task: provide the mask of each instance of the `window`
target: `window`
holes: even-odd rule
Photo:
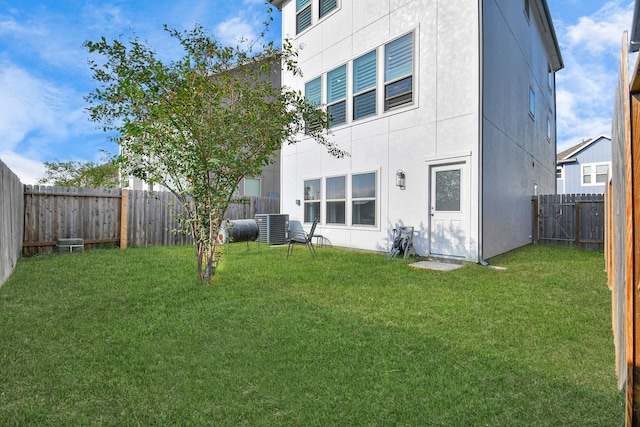
[[[524,11],[527,21],[529,21],[530,17],[530,9],[529,0],[524,0]]]
[[[548,86],[550,90],[553,90],[554,86],[554,72],[550,64],[548,64]]]
[[[413,99],[413,84],[412,80],[413,68],[413,32],[406,35],[385,45],[385,83],[384,92],[385,103],[384,107],[385,111],[401,106],[412,103]]]
[[[550,118],[547,118],[547,139],[550,143],[552,139],[552,126]]]
[[[305,97],[307,101],[319,107],[322,102],[321,98],[322,92],[322,81],[321,77],[318,77],[310,81],[305,84]],[[307,128],[306,133],[309,134],[308,127],[314,127],[313,123],[307,123]],[[315,125],[317,128],[317,123]]]
[[[346,65],[343,65],[327,73],[327,111],[329,118],[329,127],[331,127],[346,123]]]
[[[319,17],[321,18],[328,14],[329,12],[337,7],[337,0],[320,0],[319,9]]]
[[[563,179],[563,172],[564,170],[562,166],[557,166],[556,169],[556,179]]]
[[[376,173],[357,174],[352,176],[352,225],[376,225]]]
[[[320,201],[321,189],[320,191],[321,181],[319,178],[314,180],[310,180],[304,181],[304,222],[309,223],[313,222],[315,218],[319,218],[320,214]]]
[[[529,114],[533,120],[534,117],[535,119],[535,93],[531,87],[529,89]]]
[[[305,29],[311,26],[312,22],[312,9],[311,0],[296,0],[296,29],[297,33],[301,32]]]
[[[590,164],[586,164],[582,165],[582,185],[601,185],[606,183],[608,178],[610,165],[609,163],[603,163],[597,164],[594,163]]]
[[[345,210],[346,207],[345,176],[340,176],[336,177],[331,177],[326,179],[326,224],[345,224],[346,219]]]
[[[355,120],[376,114],[376,63],[376,52],[375,50],[358,58],[353,61],[353,119]]]
[[[244,183],[244,197],[261,197],[261,180],[258,178],[245,178]]]

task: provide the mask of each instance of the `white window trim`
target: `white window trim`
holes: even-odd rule
[[[348,198],[348,190],[347,186],[349,181],[348,178],[348,174],[339,174],[337,175],[326,176],[324,179],[324,189],[322,208],[322,212],[324,212],[324,216],[325,224],[333,226],[343,227],[348,225],[348,214],[349,212],[347,204]],[[344,198],[330,199],[327,195],[327,190],[328,186],[327,181],[332,178],[340,178],[340,177],[344,178],[344,184],[345,186],[344,193],[345,191]],[[329,202],[344,202],[344,223],[328,222],[328,217],[327,206]]]
[[[560,165],[557,165],[556,168],[556,178],[557,180],[561,180],[564,179],[565,172],[564,171],[564,167]],[[558,171],[560,172],[560,176],[558,178]]]
[[[295,37],[298,37],[304,34],[321,22],[327,19],[341,9],[342,4],[342,0],[336,0],[336,7],[324,15],[325,16],[320,17],[320,4],[319,0],[312,0],[309,6],[311,9],[311,22],[309,26],[298,32],[297,24],[298,18],[299,13],[308,8],[305,8],[300,11],[296,10],[296,14],[295,27],[296,33]]]
[[[597,166],[608,165],[608,174],[610,177],[611,171],[611,167],[612,163],[610,162],[597,162],[587,163],[581,164],[580,171],[580,182],[581,186],[587,187],[596,186],[603,186],[607,184],[607,182],[596,182],[596,170]],[[584,178],[585,174],[584,171],[585,167],[591,167],[591,174],[590,172],[591,179],[591,183],[584,183]]]

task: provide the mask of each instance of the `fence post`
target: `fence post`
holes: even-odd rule
[[[122,189],[121,200],[120,230],[120,249],[127,249],[128,222],[128,209],[129,191],[126,189]]]
[[[532,237],[532,242],[536,244],[538,243],[539,227],[539,196],[532,197],[533,211]]]
[[[577,249],[580,249],[580,232],[581,228],[580,219],[580,211],[581,203],[578,199],[575,202],[575,244]]]

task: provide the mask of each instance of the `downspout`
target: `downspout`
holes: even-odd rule
[[[479,61],[478,62],[479,71],[478,76],[479,76],[478,125],[478,148],[477,152],[478,162],[478,216],[478,253],[477,255],[479,263],[483,263],[483,230],[484,226],[483,215],[483,201],[484,197],[483,186],[483,176],[484,172],[483,163],[483,147],[484,143],[483,124],[483,117],[484,113],[483,106],[484,93],[483,72],[484,59],[483,52],[483,39],[484,35],[483,16],[483,0],[478,0],[478,25],[479,29],[478,46]]]

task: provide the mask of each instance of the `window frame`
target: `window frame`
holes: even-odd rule
[[[331,70],[326,73],[326,93],[327,113],[329,117],[329,128],[347,124],[347,70],[347,64],[345,63]],[[341,87],[338,91],[342,96],[335,98],[333,96],[333,90],[334,90],[332,73],[339,73],[338,76],[342,77]],[[340,117],[342,121],[335,121],[331,115],[331,111],[336,107],[340,108],[339,105],[344,109],[344,114]],[[341,71],[342,68],[344,72]]]
[[[321,218],[322,190],[322,178],[311,178],[303,180],[303,222],[307,224],[312,223],[315,218]],[[307,182],[314,182],[317,181],[318,185],[318,199],[312,197],[307,198]],[[307,206],[311,205],[317,205],[316,212],[318,214],[308,220],[307,216]]]
[[[556,165],[556,179],[564,179],[564,167],[560,165]]]
[[[319,19],[322,19],[329,15],[335,10],[337,10],[339,5],[338,4],[339,0],[319,0],[318,5],[318,15]],[[329,9],[327,9],[323,14],[323,3],[325,2],[329,2],[329,1],[333,2],[333,6]]]
[[[528,112],[531,119],[535,120],[535,93],[534,89],[530,86],[529,87],[529,110]]]
[[[383,112],[392,111],[410,105],[414,105],[415,95],[414,97],[415,87],[414,81],[415,73],[415,56],[416,52],[415,45],[415,31],[411,31],[384,44],[383,47],[383,65],[384,72],[383,81],[383,97],[384,101]],[[389,47],[408,37],[412,38],[409,44],[411,49],[410,60],[411,58],[410,71],[396,75],[390,68],[388,60],[390,56]],[[388,89],[405,81],[410,81],[410,90],[401,92],[388,97]],[[390,76],[387,74],[393,74]]]
[[[354,121],[377,115],[378,111],[377,95],[378,79],[378,49],[373,49],[373,50],[358,57],[352,61],[352,79],[353,83],[352,92],[352,120]],[[362,70],[367,66],[371,66],[366,62],[368,57],[372,55],[373,59],[373,84],[360,88],[359,81],[360,74],[357,74],[358,70]],[[373,94],[373,111],[360,116],[356,116],[358,110],[357,105],[357,100]],[[365,65],[358,65],[361,60]]]
[[[259,177],[246,177],[244,178],[243,189],[243,196],[246,197],[261,197],[262,193],[262,179]],[[257,196],[249,195],[247,195],[247,183],[250,181],[257,181],[258,185],[258,192]]]
[[[581,164],[580,173],[581,180],[580,181],[582,186],[602,186],[607,184],[607,179],[610,175],[611,169],[611,162],[593,162]],[[606,181],[600,182],[597,181],[598,177],[604,175],[597,172],[598,166],[607,166],[607,172],[605,180]],[[589,173],[585,173],[585,169],[590,168]],[[585,182],[585,177],[589,177],[589,182]]]
[[[377,227],[378,219],[378,176],[379,175],[377,171],[368,171],[366,172],[360,172],[351,174],[350,178],[350,187],[351,193],[350,193],[351,223],[352,226],[361,227]],[[364,176],[367,175],[373,175],[374,185],[373,190],[374,192],[373,196],[355,197],[354,194],[354,178],[360,176]],[[356,203],[362,203],[373,202],[373,223],[357,222],[355,221],[356,209],[355,210]]]
[[[325,178],[325,208],[324,210],[325,214],[324,218],[327,225],[347,225],[347,174],[343,175],[329,176]],[[343,192],[342,197],[331,197],[329,180],[342,178]],[[342,211],[343,215],[342,222],[331,220],[335,215],[330,215],[329,208],[329,204],[338,204],[342,202]]]
[[[300,7],[300,3],[306,1],[304,0],[296,0],[296,34],[300,34],[307,29],[313,26],[313,15],[312,11],[313,5],[313,0],[306,0],[308,2]],[[308,24],[302,28],[300,26],[300,17],[303,13],[305,14],[309,14]]]

